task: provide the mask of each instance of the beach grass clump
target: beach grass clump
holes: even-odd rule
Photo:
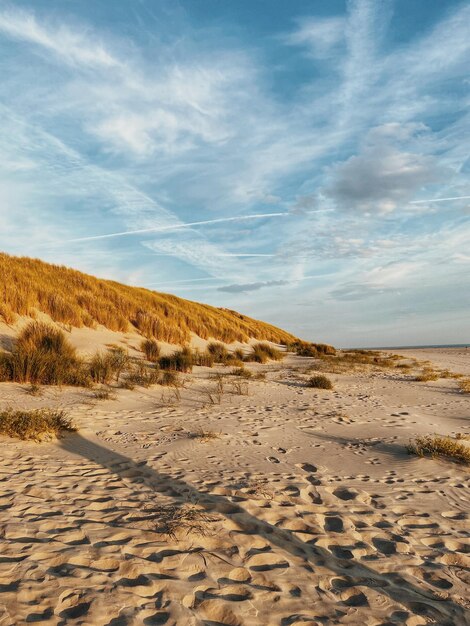
[[[210,342],[207,346],[207,353],[213,357],[215,363],[220,363],[225,364],[230,358],[230,354],[226,347],[220,342]]]
[[[186,373],[191,372],[194,365],[194,357],[192,351],[187,347],[176,351],[169,355],[160,357],[159,362],[159,367],[163,370],[176,371]]]
[[[329,390],[333,389],[333,384],[331,380],[327,377],[323,375],[316,375],[311,377],[307,381],[307,387],[312,388],[324,389]]]
[[[269,360],[273,360],[278,361],[282,359],[284,355],[281,351],[275,348],[269,344],[265,342],[261,342],[253,345],[250,353],[244,356],[244,362],[255,362],[264,364]]]
[[[156,532],[165,535],[175,541],[180,533],[204,536],[211,534],[211,525],[220,518],[192,504],[173,505],[173,504],[155,506],[154,504],[150,503],[144,508],[150,515],[153,521],[153,525]]]
[[[201,366],[208,367],[212,368],[214,366],[215,360],[214,356],[210,353],[207,350],[203,352],[197,349],[193,351],[192,359],[193,357],[193,364],[196,366]]]
[[[179,373],[175,371],[171,371],[162,371],[158,379],[158,384],[162,386],[177,388],[183,386]]]
[[[328,344],[306,342],[301,340],[297,340],[286,345],[287,350],[293,352],[299,356],[307,357],[311,357],[315,358],[321,355],[336,355],[336,349],[332,346]]]
[[[235,367],[230,371],[227,374],[246,379],[250,379],[253,375],[252,371],[243,366],[239,366],[241,367]]]
[[[60,410],[45,409],[29,410],[15,410],[8,408],[0,411],[0,434],[23,440],[28,440],[39,441],[60,436],[61,431],[76,431],[77,429],[72,423],[64,411]]]
[[[440,377],[439,373],[434,370],[431,368],[425,368],[415,377],[415,381],[420,382],[424,382],[435,381],[439,379]]]
[[[407,446],[407,450],[410,454],[414,454],[423,457],[428,455],[434,458],[443,457],[448,458],[467,465],[470,464],[470,447],[465,444],[458,441],[452,437],[436,435],[426,435],[418,437]]]
[[[459,379],[459,386],[460,390],[464,393],[470,393],[470,378]]]
[[[88,370],[90,377],[94,383],[108,385],[114,379],[118,382],[121,375],[129,366],[130,360],[126,352],[121,348],[114,348],[103,353],[101,351],[94,354],[88,364]]]
[[[142,341],[140,346],[141,350],[144,354],[146,359],[151,362],[157,362],[160,356],[160,347],[156,340],[152,338],[147,338]]]
[[[141,386],[148,389],[150,386],[158,384],[160,380],[160,370],[157,364],[150,366],[140,360],[132,364],[128,371],[124,382],[127,389],[132,389],[136,386]]]
[[[41,385],[75,385],[88,386],[90,382],[89,376],[84,363],[68,340],[63,331],[51,325],[42,322],[32,321],[20,332],[11,352],[4,352],[0,354],[0,380]]]

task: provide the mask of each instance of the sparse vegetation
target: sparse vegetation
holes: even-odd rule
[[[183,504],[181,505],[169,505],[156,507],[153,505],[147,505],[146,510],[151,512],[155,531],[166,535],[175,541],[179,532],[190,533],[203,536],[210,534],[210,525],[216,521],[218,517],[208,513],[202,509],[192,504]]]
[[[162,371],[158,380],[158,384],[169,387],[173,387],[177,388],[182,386],[182,382],[178,373],[174,371]]]
[[[430,368],[426,368],[422,370],[422,372],[415,377],[415,381],[420,382],[425,382],[438,380],[440,377],[439,373]]]
[[[467,378],[459,380],[459,386],[460,390],[464,393],[470,393],[470,378]]]
[[[249,362],[256,362],[264,364],[269,360],[275,360],[277,361],[282,359],[284,355],[281,351],[273,347],[267,343],[257,343],[252,346],[251,352],[244,356],[244,361]]]
[[[201,427],[189,433],[189,439],[196,439],[201,442],[204,443],[215,439],[219,439],[221,437],[221,433],[219,432],[205,430]]]
[[[155,339],[151,338],[146,338],[141,343],[141,349],[145,356],[147,360],[153,362],[157,362],[160,356],[160,349],[159,345]]]
[[[186,373],[191,372],[194,364],[193,354],[189,348],[184,348],[179,350],[168,356],[159,357],[159,365],[161,369]]]
[[[440,457],[444,457],[466,464],[470,464],[470,447],[448,436],[433,435],[419,436],[412,442],[407,447],[408,452],[422,457],[429,455],[434,458]]]
[[[212,368],[214,364],[215,360],[213,355],[206,351],[202,352],[199,350],[195,350],[192,355],[193,361],[194,366],[203,366]]]
[[[104,400],[115,399],[116,395],[113,391],[113,390],[108,387],[103,387],[93,391],[92,394],[93,397],[98,400]]]
[[[91,359],[88,366],[89,374],[94,383],[104,384],[108,384],[114,379],[118,382],[122,373],[129,365],[130,361],[125,351],[121,348],[114,348],[104,353],[98,351]]]
[[[271,325],[255,320],[233,311],[192,302],[170,295],[99,279],[65,267],[45,263],[35,259],[14,257],[6,254],[0,254],[0,291],[2,298],[0,314],[7,323],[13,323],[17,315],[32,316],[36,310],[48,314],[54,321],[76,327],[103,325],[112,330],[125,332],[133,328],[145,336],[166,342],[184,345],[188,343],[192,332],[205,339],[211,337],[227,343],[234,341],[247,341],[250,337],[281,343],[295,342],[296,337]]]
[[[236,367],[231,370],[228,374],[231,375],[247,379],[252,377],[253,375],[252,371],[243,366],[241,367]]]
[[[333,384],[329,378],[323,375],[316,375],[309,378],[307,382],[307,387],[314,388],[330,390],[333,389]]]
[[[24,440],[30,440],[39,441],[59,436],[62,431],[73,431],[77,430],[67,416],[65,412],[58,410],[41,409],[28,411],[24,410],[14,410],[9,408],[0,412],[0,434]]]
[[[34,383],[25,388],[25,392],[29,395],[36,397],[39,397],[43,395],[43,388],[39,385]]]
[[[141,386],[147,388],[158,383],[160,378],[160,372],[158,366],[149,366],[140,361],[138,361],[133,363],[132,367],[129,371],[125,380],[126,388],[131,389],[135,386]]]
[[[210,342],[207,346],[207,353],[211,355],[216,363],[226,363],[229,359],[229,353],[226,347],[222,343],[218,342]]]
[[[332,346],[327,344],[323,344],[311,343],[297,340],[287,344],[287,350],[295,353],[299,356],[310,357],[317,357],[321,355],[336,355],[336,349]]]

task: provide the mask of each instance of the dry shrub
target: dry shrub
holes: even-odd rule
[[[89,378],[82,360],[78,356],[75,349],[67,339],[63,331],[45,323],[33,321],[24,328],[18,336],[12,352],[0,354],[0,376],[2,380],[6,380],[24,383],[29,382],[33,384],[58,385],[66,384],[89,386]]]
[[[32,384],[25,388],[25,392],[29,395],[36,397],[39,397],[43,395],[43,390],[41,386],[37,384]]]
[[[192,504],[172,505],[172,504],[156,507],[150,504],[146,506],[146,510],[151,512],[155,532],[166,535],[171,539],[176,540],[179,533],[192,534],[203,536],[210,534],[210,525],[217,521],[218,517],[208,513],[204,510]]]
[[[298,356],[311,357],[317,357],[320,355],[332,355],[336,354],[336,349],[332,346],[327,344],[323,344],[313,343],[297,340],[296,341],[288,343],[286,347],[290,351],[295,352]]]
[[[219,439],[221,436],[221,432],[209,431],[202,429],[204,428],[200,428],[188,434],[190,439],[195,439],[203,443],[216,439]]]
[[[244,396],[248,396],[249,394],[249,390],[248,383],[245,381],[234,381],[230,383],[230,390],[232,394],[237,395]]]
[[[157,362],[160,356],[160,349],[159,345],[155,339],[151,338],[147,338],[142,341],[140,347],[142,352],[144,353],[147,360],[153,362]]]
[[[251,371],[246,368],[247,367],[241,366],[243,367],[236,367],[231,370],[228,374],[231,375],[247,379],[252,377],[253,375]]]
[[[470,378],[465,378],[467,379],[463,379],[459,380],[459,384],[460,390],[464,393],[470,393]]]
[[[422,457],[428,455],[434,458],[442,456],[464,464],[470,464],[470,447],[465,444],[461,443],[450,437],[437,435],[428,435],[418,437],[406,447],[410,454],[415,454]]]
[[[95,399],[100,400],[112,400],[116,399],[116,394],[110,389],[106,387],[102,387],[104,388],[97,389],[93,391],[92,395]]]
[[[439,379],[439,373],[430,368],[424,368],[421,373],[415,377],[415,381],[420,382],[425,382],[434,381]]]
[[[71,422],[64,411],[59,410],[41,409],[28,411],[24,410],[14,410],[9,408],[0,412],[0,434],[24,440],[30,440],[39,441],[59,436],[62,431],[76,431],[77,429]]]
[[[229,359],[229,353],[226,347],[222,343],[218,342],[210,342],[207,346],[207,351],[213,358],[215,363],[226,363]]]
[[[212,368],[215,361],[214,356],[207,351],[203,352],[199,350],[194,350],[192,355],[193,361],[194,366],[203,366]]]
[[[160,357],[159,361],[159,365],[161,369],[186,373],[191,372],[194,364],[193,354],[189,348],[182,348],[184,349],[174,352],[172,355]]]
[[[244,356],[244,361],[249,362],[256,362],[264,364],[269,360],[281,360],[284,356],[282,352],[273,347],[266,343],[258,343],[253,345],[250,353]]]
[[[333,384],[329,378],[323,375],[317,375],[309,378],[307,382],[307,387],[314,388],[324,389],[329,390],[333,389]]]
[[[177,388],[182,386],[182,382],[178,373],[174,371],[162,371],[158,380],[158,384],[164,386]]]
[[[142,362],[135,362],[129,370],[125,382],[126,389],[132,389],[136,386],[141,386],[147,388],[160,382],[160,372],[158,366],[149,366]]]

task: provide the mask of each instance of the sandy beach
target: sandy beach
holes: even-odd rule
[[[421,434],[463,435],[469,433],[470,401],[452,378],[420,383],[401,370],[332,374],[333,391],[306,388],[305,381],[314,359],[288,355],[281,363],[249,366],[260,377],[236,382],[235,376],[222,376],[221,393],[213,405],[207,399],[217,373],[228,369],[196,367],[179,392],[159,387],[115,390],[110,399],[96,400],[92,390],[47,388],[39,398],[28,395],[23,384],[0,383],[0,407],[26,408],[55,407],[65,408],[80,430],[56,441],[37,443],[3,438],[0,483],[0,625],[7,626],[31,623],[116,626],[147,624],[306,626],[316,624],[467,624],[469,619],[468,469],[451,461],[409,456],[404,448],[410,439]],[[469,372],[470,357],[465,350],[425,350],[427,360],[457,372]],[[406,357],[424,358],[421,351],[406,351]]]

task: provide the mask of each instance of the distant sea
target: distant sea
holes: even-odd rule
[[[425,345],[414,345],[392,346],[379,346],[371,347],[357,348],[355,349],[376,350],[389,350],[394,349],[398,350],[411,349],[417,349],[456,348],[469,348],[470,344],[464,344],[447,344]]]

